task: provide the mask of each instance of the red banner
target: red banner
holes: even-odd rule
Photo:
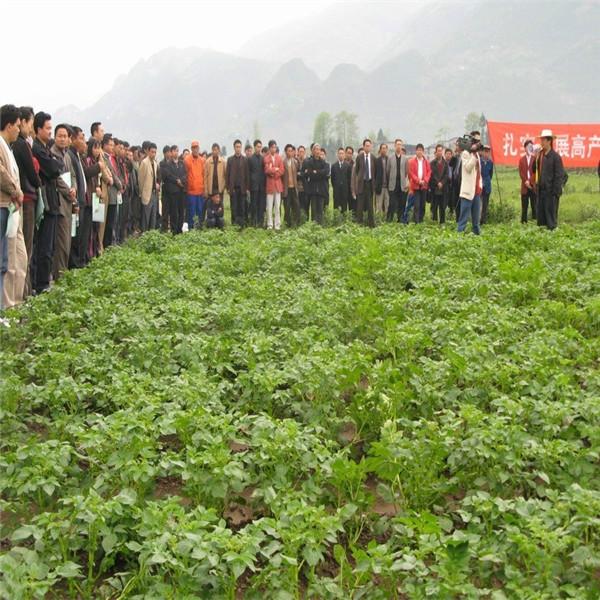
[[[551,129],[556,138],[554,142],[554,149],[562,158],[565,167],[574,168],[597,167],[600,160],[600,124],[553,124],[511,123],[487,121],[488,132],[494,163],[501,165],[510,165],[517,166],[521,156],[525,153],[523,143],[528,139],[532,139],[535,145],[541,142],[535,137],[540,135],[542,129]]]

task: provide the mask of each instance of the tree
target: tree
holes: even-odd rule
[[[481,129],[480,121],[481,115],[475,112],[470,112],[465,118],[465,132],[468,133],[472,131],[479,130]]]
[[[387,141],[387,137],[382,128],[380,128],[377,133],[376,140],[376,141],[378,145],[383,143]]]
[[[333,129],[336,140],[340,146],[348,146],[346,145],[356,146],[358,142],[358,137],[357,114],[345,111],[340,111],[335,116],[333,120]]]
[[[442,126],[436,133],[435,135],[435,139],[436,143],[443,143],[447,142],[448,138],[449,138],[450,130],[447,126]]]
[[[313,142],[317,143],[323,147],[327,147],[331,139],[332,135],[333,122],[330,113],[323,111],[317,115],[314,126],[313,135]]]

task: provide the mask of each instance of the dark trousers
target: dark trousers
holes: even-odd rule
[[[521,194],[521,223],[527,223],[528,219],[528,210],[529,204],[531,207],[531,218],[535,220],[536,218],[536,195],[533,189],[528,189],[526,194]]]
[[[86,266],[89,261],[89,250],[93,224],[92,217],[92,206],[84,206],[80,207],[79,218],[79,225],[76,237],[72,239],[71,247],[70,266],[76,268],[80,268]]]
[[[414,223],[422,223],[424,217],[426,200],[427,190],[415,190],[412,194],[413,199],[413,203]],[[408,222],[408,214],[406,216],[405,222]]]
[[[356,213],[356,219],[359,224],[363,224],[364,218],[364,213],[366,210],[367,216],[367,223],[369,227],[375,227],[374,216],[374,210],[373,197],[374,193],[373,184],[373,180],[363,182],[363,188],[362,192],[358,194],[357,198]]]
[[[244,227],[246,223],[246,194],[241,192],[241,187],[237,186],[232,190],[230,192],[230,197],[231,219],[232,224],[240,227]]]
[[[32,287],[31,271],[33,260],[34,239],[35,229],[35,213],[37,200],[24,202],[22,206],[22,224],[24,240],[28,259],[28,266],[25,290],[25,296],[31,295]]]
[[[164,234],[169,230],[173,231],[173,226],[171,222],[172,208],[174,197],[172,192],[168,192],[163,189],[162,193],[161,202],[162,206],[161,217],[161,230]]]
[[[38,230],[35,244],[36,250],[34,257],[35,264],[33,286],[37,293],[49,288],[50,277],[52,270],[55,242],[56,230],[58,215],[45,212],[40,226]]]
[[[344,190],[336,190],[334,187],[333,192],[333,206],[334,210],[339,208],[344,214],[348,209],[348,193]]]
[[[407,197],[407,192],[402,191],[401,187],[389,192],[390,196],[388,210],[386,218],[387,222],[393,222],[396,217],[400,223],[406,207]]]
[[[171,232],[174,234],[178,234],[182,233],[182,228],[184,220],[184,216],[186,203],[186,194],[182,191],[172,195],[170,206],[170,212],[169,219],[171,226]]]
[[[297,227],[300,223],[300,205],[297,190],[294,188],[288,188],[286,197],[284,199],[284,218],[287,227]]]
[[[443,193],[439,194],[433,194],[431,197],[431,212],[433,221],[439,221],[440,224],[445,223],[446,205],[446,195]]]
[[[137,195],[131,196],[130,207],[131,227],[132,231],[136,231],[141,230],[141,217],[142,205],[140,197]]]
[[[307,220],[309,220],[310,210],[310,200],[307,194],[302,190],[299,194],[299,201],[301,210],[304,214]]]
[[[481,195],[482,205],[480,221],[480,224],[487,224],[490,192],[484,190]]]
[[[257,191],[251,191],[250,202],[250,221],[253,226],[261,228],[264,224],[264,217],[266,209],[266,194],[264,190],[259,190]]]
[[[550,192],[544,191],[540,191],[536,208],[537,220],[538,226],[545,226],[551,230],[556,228],[557,224],[557,207],[558,199]]]
[[[310,195],[309,198],[311,210],[312,220],[316,222],[321,225],[323,225],[323,221],[324,205],[325,198],[321,196],[315,195]]]
[[[118,211],[117,204],[109,204],[106,215],[106,224],[104,232],[103,245],[104,248],[114,244],[115,240]]]

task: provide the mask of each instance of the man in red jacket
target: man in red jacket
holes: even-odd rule
[[[403,223],[408,224],[411,209],[413,209],[415,223],[421,223],[423,219],[424,209],[429,182],[431,175],[431,168],[429,163],[424,156],[424,147],[422,143],[416,145],[416,156],[410,159],[408,165],[409,192],[408,199],[403,218]]]
[[[280,214],[281,194],[283,190],[283,179],[284,169],[282,157],[278,153],[277,144],[275,140],[270,140],[268,144],[268,152],[263,160],[264,170],[266,177],[266,197],[267,229],[273,229],[273,224],[276,230],[280,230]]]
[[[531,211],[532,219],[536,220],[536,197],[535,186],[536,182],[535,159],[534,146],[532,140],[527,140],[524,142],[525,154],[519,161],[519,173],[521,180],[521,205],[522,209],[521,216],[521,223],[527,223],[528,217],[528,205],[531,204]]]

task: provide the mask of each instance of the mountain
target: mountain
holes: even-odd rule
[[[266,140],[272,136],[282,145],[288,141],[309,143],[316,114],[322,111],[335,113],[341,110],[357,113],[361,133],[382,128],[391,136],[399,135],[410,141],[431,141],[442,126],[455,134],[462,133],[466,113],[482,112],[490,119],[522,121],[597,121],[600,102],[600,78],[595,75],[600,64],[600,36],[596,33],[600,17],[600,3],[594,0],[564,2],[462,1],[423,0],[417,4],[410,1],[402,11],[396,2],[363,2],[327,6],[320,15],[299,21],[262,39],[269,39],[271,63],[249,50],[261,45],[251,41],[243,57],[192,48],[184,50],[168,49],[139,63],[93,106],[82,113],[71,107],[58,112],[60,119],[88,125],[92,120],[102,120],[108,130],[132,142],[144,139],[188,145],[197,136],[205,148],[214,140],[230,145],[234,137],[251,138],[256,131]]]

